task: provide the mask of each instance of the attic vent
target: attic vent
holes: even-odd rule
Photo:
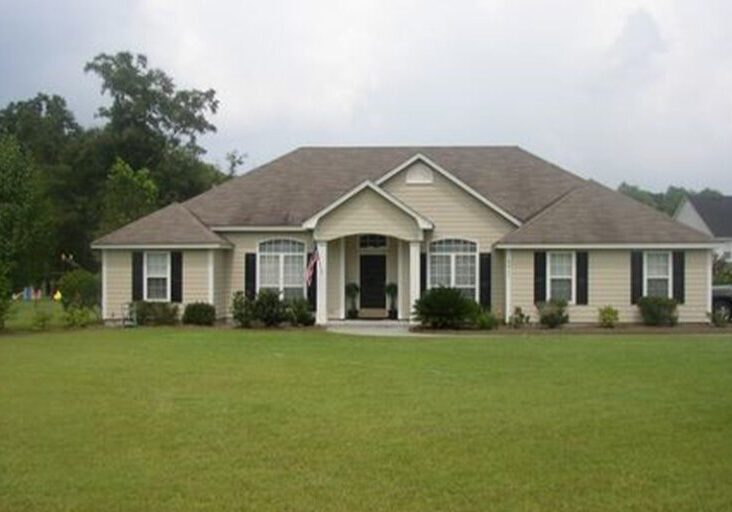
[[[407,170],[406,177],[406,184],[429,184],[433,183],[433,171],[427,166],[421,163],[417,163]]]

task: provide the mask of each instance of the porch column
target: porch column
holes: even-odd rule
[[[328,318],[327,291],[327,280],[328,276],[327,261],[328,256],[327,251],[327,242],[321,241],[317,241],[318,261],[317,270],[317,286],[316,309],[316,323],[319,325],[326,325]]]
[[[420,295],[420,261],[421,243],[418,241],[409,241],[409,301],[410,309],[409,313],[410,321],[414,321],[414,317],[413,312],[415,304]]]

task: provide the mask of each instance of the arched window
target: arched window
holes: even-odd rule
[[[429,245],[429,288],[444,286],[456,288],[460,290],[469,298],[477,300],[478,280],[477,265],[478,255],[477,244],[470,241],[458,239],[445,239],[434,242]]]
[[[268,289],[278,292],[285,300],[297,298],[304,298],[306,294],[304,276],[306,261],[305,244],[295,240],[283,239],[267,240],[259,244],[258,253],[258,290]]]

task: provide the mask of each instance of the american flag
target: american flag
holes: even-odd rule
[[[306,268],[305,275],[306,286],[310,286],[317,267],[318,266],[319,258],[317,247],[313,252],[312,252]]]

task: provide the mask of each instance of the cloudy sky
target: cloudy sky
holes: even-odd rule
[[[249,153],[248,168],[300,145],[427,144],[517,144],[582,175],[615,186],[623,180],[659,190],[671,183],[697,188],[712,186],[732,194],[732,1],[602,1],[400,1],[207,0],[70,1],[0,0],[0,105],[43,92],[63,94],[83,125],[95,124],[94,110],[103,102],[96,77],[83,74],[83,65],[97,53],[125,50],[147,54],[152,65],[170,72],[180,87],[216,88],[222,107],[213,120],[219,132],[204,139],[210,161],[222,163],[226,152],[233,149]]]

